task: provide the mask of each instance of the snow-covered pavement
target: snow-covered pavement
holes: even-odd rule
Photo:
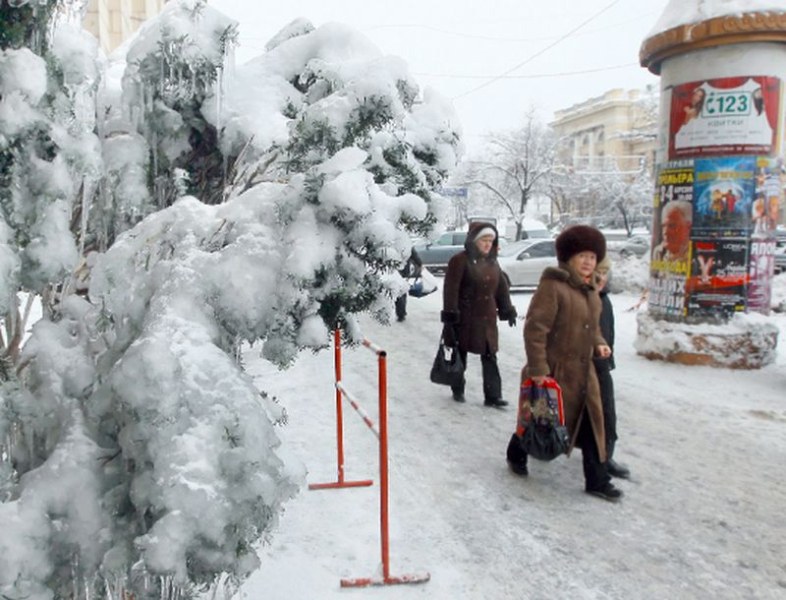
[[[394,576],[428,572],[432,579],[422,584],[342,590],[339,580],[380,574],[379,488],[377,439],[345,402],[346,479],[375,479],[373,487],[302,492],[289,503],[270,544],[260,549],[263,565],[241,588],[240,598],[283,600],[328,600],[334,598],[426,598],[439,600],[602,599],[773,599],[786,597],[786,543],[784,533],[786,438],[786,350],[786,315],[771,316],[780,329],[780,347],[776,363],[758,371],[735,371],[652,362],[635,354],[636,312],[626,311],[638,298],[628,294],[612,295],[617,320],[616,383],[620,440],[616,457],[631,468],[634,480],[618,482],[626,494],[621,504],[611,504],[583,493],[580,453],[549,463],[532,462],[528,479],[517,478],[507,470],[503,454],[515,420],[515,411],[483,408],[479,359],[470,357],[466,405],[453,403],[448,389],[429,383],[428,374],[440,331],[440,292],[422,299],[410,299],[408,320],[386,326],[364,320],[367,337],[388,351],[390,458],[390,574]],[[332,351],[302,356],[294,368],[278,372],[262,361],[254,348],[244,357],[250,374],[285,406],[290,420],[280,433],[287,449],[307,466],[309,483],[336,480],[335,412]],[[364,347],[344,351],[344,383],[359,399],[376,423],[376,358]],[[524,352],[520,326],[513,329],[502,323],[499,360],[507,399],[514,401]],[[525,313],[531,294],[519,292],[513,296],[520,315]]]

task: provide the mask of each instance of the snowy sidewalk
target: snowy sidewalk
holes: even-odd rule
[[[386,327],[366,321],[367,337],[389,351],[391,576],[428,571],[432,580],[424,584],[356,589],[340,589],[339,579],[379,575],[380,564],[378,464],[376,439],[352,409],[345,403],[346,479],[375,479],[373,487],[302,492],[288,505],[270,545],[261,549],[262,566],[242,588],[240,598],[283,600],[328,600],[334,598],[426,598],[439,600],[602,599],[782,598],[786,592],[782,511],[786,503],[786,486],[781,475],[786,458],[786,357],[781,347],[777,363],[759,371],[743,372],[651,362],[634,354],[635,313],[624,311],[637,300],[631,295],[612,295],[617,319],[616,383],[619,426],[618,460],[630,466],[635,480],[618,482],[627,495],[617,506],[584,494],[580,453],[549,463],[533,462],[529,478],[519,479],[507,470],[503,452],[515,422],[515,411],[482,408],[479,359],[470,357],[466,405],[454,404],[447,389],[429,383],[428,374],[439,335],[440,293],[409,301],[409,319]],[[256,357],[255,351],[246,354],[246,365],[260,387],[277,396],[289,414],[289,424],[280,431],[285,446],[307,466],[309,483],[336,480],[333,351],[303,356],[292,369],[280,373]],[[345,350],[344,379],[376,423],[376,359],[367,349]],[[501,324],[500,365],[506,397],[513,402],[524,355],[520,329]],[[530,294],[513,295],[520,315],[525,314]],[[786,316],[773,316],[785,341]]]

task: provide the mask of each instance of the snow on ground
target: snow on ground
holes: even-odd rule
[[[636,312],[626,310],[638,301],[638,294],[613,294],[617,326],[615,377],[620,438],[616,458],[631,468],[634,480],[617,482],[627,495],[616,505],[584,494],[580,452],[547,464],[532,461],[528,479],[518,478],[507,470],[503,453],[515,422],[515,410],[483,408],[479,358],[470,355],[466,405],[453,403],[448,389],[429,383],[428,374],[440,331],[441,291],[421,299],[410,298],[407,321],[384,326],[366,320],[366,336],[388,351],[390,461],[390,576],[430,573],[431,580],[423,584],[349,589],[339,587],[340,579],[380,575],[378,448],[375,437],[349,405],[344,403],[346,480],[374,478],[373,487],[304,491],[289,503],[270,544],[261,548],[262,567],[242,586],[239,599],[322,600],[355,598],[460,600],[581,599],[773,599],[786,597],[786,547],[783,512],[786,500],[783,466],[786,461],[786,314],[773,314],[781,339],[776,363],[757,371],[737,371],[651,362],[635,354]],[[290,420],[280,433],[285,444],[307,466],[309,484],[337,480],[333,351],[302,356],[293,368],[280,372],[265,364],[252,349],[245,356],[250,374],[285,406]],[[343,351],[344,382],[376,424],[376,357],[363,347]],[[502,323],[499,359],[506,397],[514,401],[524,357],[520,326],[514,329]],[[513,300],[523,316],[532,294],[516,293]]]

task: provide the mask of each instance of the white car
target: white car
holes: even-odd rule
[[[531,239],[511,243],[500,249],[498,253],[498,262],[502,270],[508,277],[512,288],[537,288],[543,270],[549,266],[557,266],[558,262],[556,256],[555,243],[554,239]]]

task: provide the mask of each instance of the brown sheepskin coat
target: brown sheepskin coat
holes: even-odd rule
[[[453,256],[449,261],[443,285],[443,309],[441,320],[446,323],[458,324],[458,342],[461,350],[477,354],[484,354],[488,349],[493,353],[498,352],[498,339],[497,318],[506,320],[517,315],[510,298],[509,285],[496,260],[499,236],[495,236],[494,242],[488,256],[481,256],[473,240],[478,231],[484,227],[491,227],[496,233],[496,228],[487,223],[473,223],[469,229],[464,251]]]
[[[524,325],[524,339],[527,362],[522,372],[522,381],[528,377],[551,375],[562,388],[566,422],[571,438],[570,450],[574,447],[585,405],[590,420],[601,461],[606,462],[605,430],[599,385],[593,363],[595,346],[606,343],[600,332],[599,323],[601,301],[594,283],[587,284],[565,263],[560,263],[559,267],[549,267],[545,269],[530,303]]]

